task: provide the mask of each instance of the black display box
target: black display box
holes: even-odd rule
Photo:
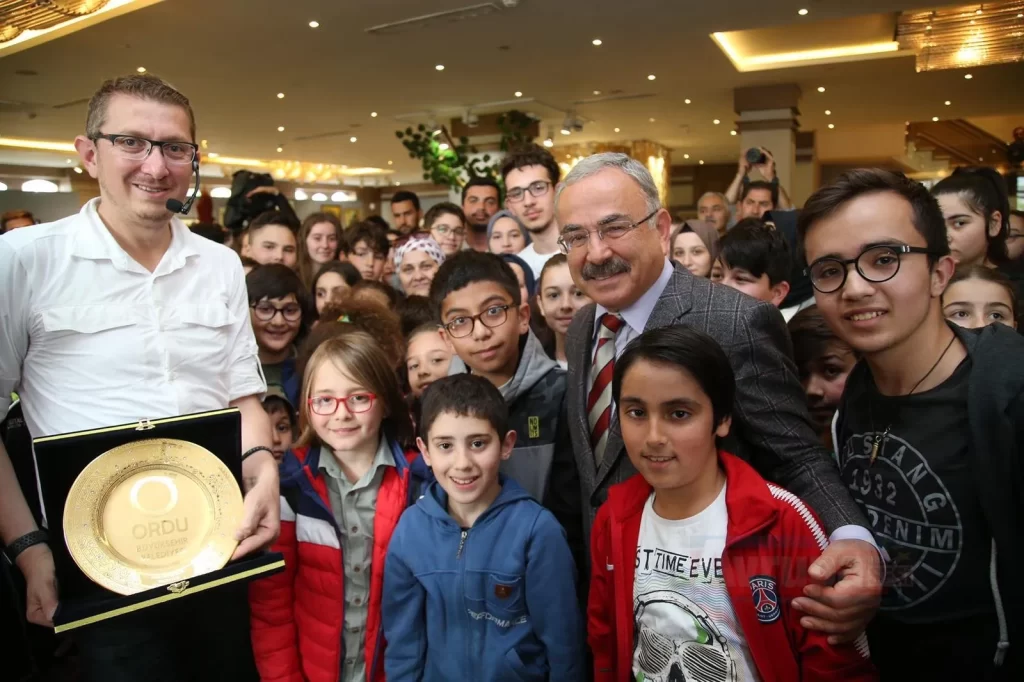
[[[71,557],[64,538],[63,520],[66,497],[76,478],[88,464],[108,450],[134,441],[153,438],[179,439],[197,444],[212,452],[227,465],[237,482],[241,485],[241,417],[236,408],[160,419],[146,420],[128,424],[39,438],[33,441],[41,495],[59,587],[59,606],[53,618],[56,633],[64,632],[179,599],[187,599],[223,585],[252,581],[284,570],[283,556],[279,553],[264,552],[248,556],[230,563],[222,569],[176,583],[127,596],[103,588],[86,577]]]

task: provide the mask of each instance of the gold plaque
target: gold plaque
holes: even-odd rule
[[[237,545],[234,535],[243,517],[242,493],[227,466],[205,448],[186,441],[164,438],[137,441],[111,449],[92,461],[79,475],[68,493],[63,520],[66,543],[71,555],[86,576],[109,590],[126,595],[183,581],[224,567]]]

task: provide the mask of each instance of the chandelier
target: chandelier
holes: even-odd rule
[[[1020,62],[1024,57],[1024,0],[1010,0],[1002,2],[984,3],[929,10],[901,13],[898,18],[896,38],[901,49],[911,49],[917,53],[916,66],[917,72]]]
[[[67,21],[92,14],[107,5],[110,0],[0,0],[0,43],[6,42],[18,37],[23,31],[49,29]]]

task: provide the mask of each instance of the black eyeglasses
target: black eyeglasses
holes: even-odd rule
[[[265,322],[270,322],[279,312],[286,322],[294,322],[300,320],[302,316],[302,307],[294,302],[281,307],[277,307],[271,303],[266,301],[261,301],[250,306],[253,311],[256,318]]]
[[[547,193],[552,185],[550,181],[539,180],[530,184],[526,187],[516,187],[508,189],[506,195],[507,200],[513,202],[518,202],[523,200],[527,190],[534,198],[543,196]]]
[[[478,321],[486,327],[495,328],[505,323],[507,319],[507,311],[513,306],[507,305],[499,305],[487,308],[484,312],[471,316],[460,316],[453,319],[442,327],[454,338],[462,338],[470,335],[475,327],[475,322]]]
[[[656,215],[661,208],[658,208],[643,218],[635,222],[618,222],[602,225],[593,231],[580,228],[566,231],[556,241],[565,253],[589,245],[591,232],[596,233],[600,241],[617,240],[648,221]]]
[[[173,164],[190,164],[196,156],[198,146],[192,143],[177,141],[159,141],[123,134],[98,134],[89,138],[95,143],[99,139],[104,139],[110,141],[115,151],[124,157],[136,160],[142,160],[148,157],[154,146],[159,147],[166,161]]]
[[[846,283],[849,266],[853,264],[862,278],[873,283],[880,283],[893,279],[900,269],[901,255],[910,254],[935,255],[929,249],[922,247],[914,247],[906,245],[878,245],[866,248],[857,257],[845,260],[829,257],[819,259],[810,265],[804,272],[810,278],[813,288],[822,293],[832,293],[842,288]]]

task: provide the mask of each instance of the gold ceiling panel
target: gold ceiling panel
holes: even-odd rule
[[[924,71],[972,67],[1020,62],[1024,57],[1024,0],[1011,0],[1002,2],[974,4],[930,10],[900,13],[897,24],[897,39],[901,48],[914,50],[917,54],[916,65],[917,71]]]

